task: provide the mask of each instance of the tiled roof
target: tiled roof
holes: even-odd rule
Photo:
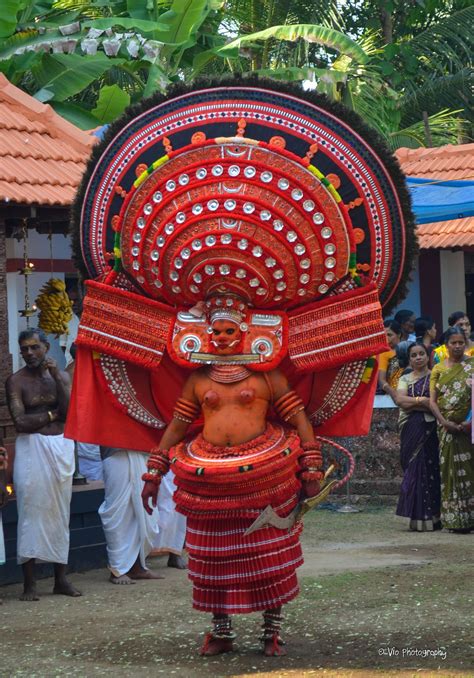
[[[474,180],[474,143],[458,145],[448,145],[432,148],[419,148],[415,149],[401,148],[396,151],[396,155],[405,174],[412,177],[451,180]]]
[[[71,204],[85,168],[86,163],[96,140],[93,136],[79,129],[60,116],[48,105],[44,105],[13,85],[0,72],[0,202],[12,202],[24,204],[67,206]]]
[[[474,217],[468,217],[466,218],[418,225],[417,232],[420,247],[425,249],[432,248],[441,248],[448,249],[456,247],[464,247],[474,245]]]
[[[406,175],[418,178],[452,180],[474,180],[474,143],[458,145],[446,145],[441,147],[412,149],[403,148],[396,150],[396,155]],[[474,216],[465,218],[419,225],[417,229],[420,247],[424,249],[431,248],[449,249],[455,247],[474,246]]]

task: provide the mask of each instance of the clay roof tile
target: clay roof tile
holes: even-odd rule
[[[60,116],[48,105],[43,104],[10,83],[4,75],[0,73],[0,200],[27,204],[70,205],[80,181],[93,146],[97,139],[91,135],[79,129]]]

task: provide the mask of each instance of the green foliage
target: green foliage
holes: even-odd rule
[[[85,130],[92,130],[100,124],[97,118],[83,107],[74,103],[50,101],[50,104],[57,113],[79,128]]]
[[[359,45],[346,35],[336,30],[324,26],[304,24],[295,24],[285,26],[279,25],[245,36],[237,38],[218,50],[217,53],[224,56],[234,53],[236,49],[240,49],[248,45],[252,45],[258,41],[265,41],[272,39],[294,42],[300,39],[309,43],[316,43],[330,48],[343,53],[360,63],[364,63],[367,59],[364,51]]]
[[[76,54],[58,54],[52,55],[46,54],[41,60],[33,66],[32,72],[39,89],[35,96],[42,101],[46,101],[50,99],[61,102],[71,98],[81,92],[92,83],[103,76],[114,64],[122,64],[122,60],[109,59],[103,54],[97,54],[86,59]]]
[[[473,45],[474,3],[470,0],[350,0],[345,4],[332,0],[321,4],[308,0],[176,0],[3,0],[0,18],[0,69],[12,82],[43,101],[49,101],[60,113],[80,126],[96,126],[117,117],[129,102],[133,103],[180,80],[191,81],[196,75],[252,71],[275,79],[305,82],[355,110],[395,148],[402,144],[413,146],[427,143],[423,118],[427,114],[434,144],[469,136],[472,114],[470,83]]]
[[[130,103],[130,95],[122,90],[118,85],[114,84],[109,86],[105,84],[100,90],[97,105],[91,112],[96,119],[103,124],[111,123],[117,118]]]
[[[8,37],[13,33],[17,25],[17,15],[20,9],[23,0],[3,0],[2,5],[2,10],[0,13],[0,38]]]

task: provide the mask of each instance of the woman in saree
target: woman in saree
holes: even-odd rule
[[[448,356],[443,362],[434,366],[431,376],[430,387],[430,399],[431,409],[437,420],[440,452],[441,496],[441,517],[444,526],[455,533],[470,533],[474,523],[474,501],[472,490],[474,477],[473,468],[473,445],[471,439],[471,402],[472,378],[474,371],[474,359],[466,356],[466,338],[462,328],[454,326],[446,331],[445,340]]]
[[[400,459],[404,474],[396,514],[409,519],[409,529],[416,531],[431,531],[441,529],[440,514],[440,489],[438,439],[436,429],[436,421],[430,410],[429,385],[430,379],[428,348],[422,343],[412,343],[408,348],[408,358],[412,373],[400,376],[396,396],[396,402],[400,409],[399,427],[400,431]]]
[[[378,364],[379,368],[378,375],[378,384],[380,390],[391,396],[394,400],[396,392],[398,381],[404,369],[399,364],[397,347],[400,341],[402,331],[399,323],[391,319],[384,320],[385,333],[390,350],[383,353],[378,356]]]
[[[458,327],[462,329],[466,338],[466,344],[465,353],[467,357],[474,357],[474,343],[471,339],[471,323],[464,311],[455,311],[449,316],[448,321],[449,327]],[[448,356],[448,352],[446,344],[445,342],[433,350],[432,360],[432,364],[437,364],[443,362]],[[445,339],[445,335],[443,335],[443,342]]]

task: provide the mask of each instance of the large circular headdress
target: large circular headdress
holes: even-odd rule
[[[86,277],[99,278],[118,263],[132,286],[148,297],[175,306],[188,306],[216,294],[235,294],[255,308],[284,310],[304,305],[348,284],[375,281],[382,306],[393,306],[400,295],[411,266],[410,254],[413,247],[412,221],[402,175],[395,162],[358,117],[318,96],[272,82],[255,80],[221,82],[211,87],[176,88],[166,99],[160,96],[146,101],[141,111],[134,110],[114,125],[97,149],[75,204],[80,236],[76,241],[76,257],[84,262]]]
[[[280,366],[304,400],[311,422],[325,434],[357,434],[367,431],[375,382],[373,355],[387,347],[380,306],[386,311],[402,298],[416,245],[408,196],[400,168],[385,147],[356,115],[318,95],[270,81],[250,78],[174,87],[166,97],[156,95],[118,120],[96,147],[75,203],[75,258],[85,278],[89,278],[78,337],[78,371],[94,406],[104,412],[125,411],[130,419],[119,431],[92,430],[81,415],[81,394],[73,397],[69,420],[77,439],[119,446],[148,445],[154,438],[148,431],[164,427],[172,398],[179,396],[185,370],[216,363],[241,363],[262,372]],[[211,342],[214,318],[230,318],[239,323],[241,339],[234,355],[219,355]]]

